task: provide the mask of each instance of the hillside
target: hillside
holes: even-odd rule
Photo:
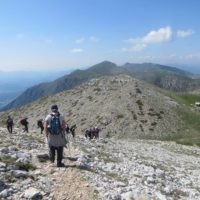
[[[40,98],[58,93],[67,90],[71,89],[77,86],[94,78],[98,78],[106,75],[111,76],[118,74],[127,74],[139,79],[167,90],[179,92],[184,92],[196,90],[200,88],[200,79],[196,77],[196,78],[190,73],[180,69],[173,67],[150,63],[136,64],[127,63],[122,66],[118,66],[113,63],[108,61],[104,61],[89,68],[85,70],[76,70],[70,74],[66,75],[51,82],[46,83],[42,83],[29,88],[14,100],[1,110],[4,111],[13,108],[17,108]]]
[[[133,138],[156,138],[161,139],[169,136],[178,134],[183,128],[183,124],[176,111],[178,104],[168,97],[165,96],[158,92],[151,86],[126,75],[103,77],[99,79],[94,79],[89,82],[70,90],[59,93],[54,96],[45,97],[21,108],[12,110],[1,116],[1,120],[5,119],[8,114],[14,117],[16,121],[25,116],[29,117],[30,124],[34,128],[36,128],[36,119],[43,118],[48,114],[52,103],[57,103],[69,124],[77,124],[79,133],[83,134],[86,129],[97,125],[102,130],[101,132],[104,136],[109,137],[114,136],[118,138],[124,137]]]
[[[121,72],[125,70],[118,67],[113,63],[106,61],[104,61],[85,70],[76,70],[73,72],[67,75],[65,75],[51,82],[43,83],[34,86],[29,88],[9,104],[2,108],[3,111],[13,108],[17,108],[33,101],[38,99],[39,98],[55,94],[62,91],[70,89],[76,86],[93,78],[102,77],[100,76],[108,75],[112,75],[121,73]]]
[[[21,108],[8,111],[0,114],[0,198],[7,199],[29,199],[60,200],[67,199],[82,200],[105,200],[156,199],[160,200],[165,199],[173,200],[178,199],[192,199],[196,200],[200,199],[199,177],[200,151],[198,147],[185,146],[167,141],[159,141],[154,139],[167,139],[175,137],[181,137],[185,132],[188,137],[193,132],[177,111],[181,109],[181,105],[150,85],[127,75],[119,75],[117,76],[109,76],[91,80],[71,90],[65,91],[52,96],[42,98]],[[58,104],[60,110],[64,115],[69,125],[77,124],[76,138],[72,139],[69,135],[69,143],[64,152],[64,168],[57,168],[48,161],[46,139],[37,127],[36,120],[44,117],[50,112],[50,108],[53,103]],[[83,137],[86,128],[97,126],[101,129],[99,140],[89,140]],[[15,127],[13,135],[8,134],[4,124],[8,114],[14,118]],[[30,123],[30,133],[23,133],[17,122],[26,115]]]
[[[179,92],[185,92],[194,90],[200,87],[200,79],[198,78],[193,78],[194,76],[190,73],[186,71],[173,67],[166,66],[158,64],[149,63],[137,64],[126,63],[126,64],[122,66],[130,72],[132,76],[137,78],[141,80],[147,81],[147,82],[157,86],[164,89]]]

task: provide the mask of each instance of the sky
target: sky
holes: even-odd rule
[[[136,63],[150,62],[180,67],[184,69],[200,71],[200,11],[200,0],[0,0],[0,71],[32,70],[36,71],[40,70],[71,69],[82,68],[96,64],[105,60],[121,65],[127,62]]]

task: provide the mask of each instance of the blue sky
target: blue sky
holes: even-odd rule
[[[149,62],[172,65],[185,68],[191,70],[195,69],[200,71],[200,14],[199,10],[200,6],[200,1],[196,0],[0,0],[0,70],[37,70],[69,68],[80,68],[93,65],[104,60],[108,60],[120,65],[129,62],[136,63]]]

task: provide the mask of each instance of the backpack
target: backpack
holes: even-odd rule
[[[43,127],[43,124],[42,119],[38,120],[37,123],[38,127]]]
[[[11,118],[7,120],[7,125],[13,125],[13,120]]]
[[[19,122],[23,125],[27,125],[28,123],[26,118],[23,119]]]
[[[50,134],[55,135],[57,135],[61,133],[61,127],[59,115],[55,115],[51,114],[51,120],[49,125],[49,129],[48,129],[50,133]]]

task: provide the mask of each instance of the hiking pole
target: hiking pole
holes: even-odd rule
[[[68,145],[67,145],[69,150],[69,154],[71,157],[71,151],[70,144],[70,140],[68,136],[68,133],[67,136]]]

